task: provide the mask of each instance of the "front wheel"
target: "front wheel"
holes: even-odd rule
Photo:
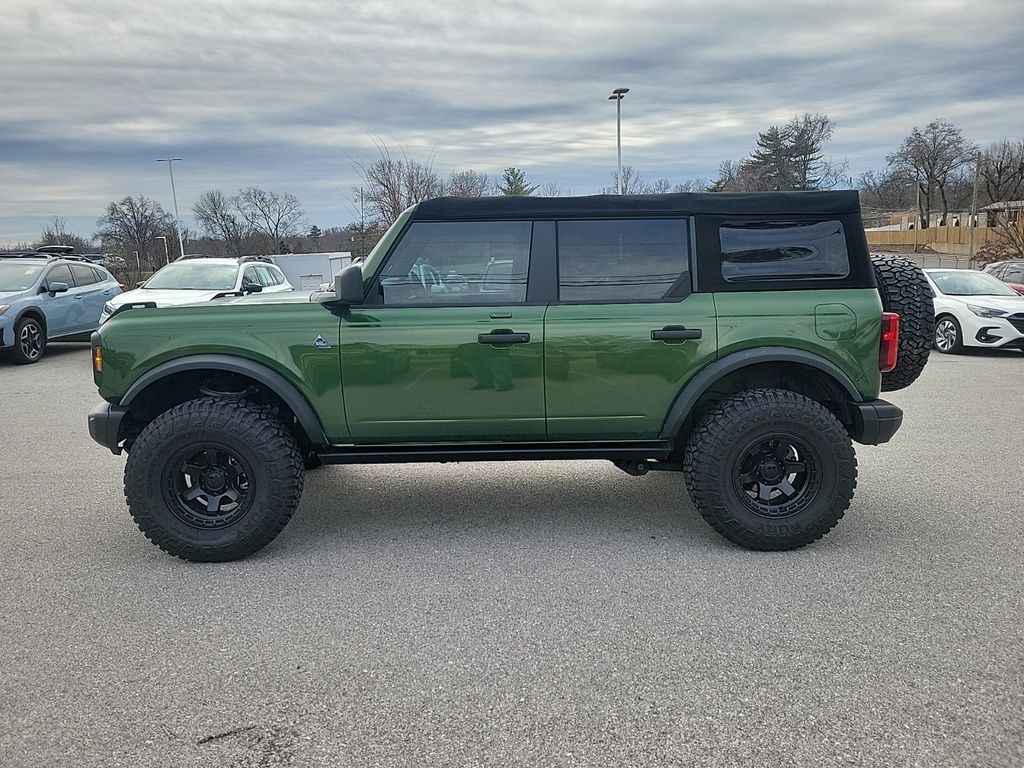
[[[33,317],[27,315],[17,322],[14,328],[14,344],[13,351],[14,361],[18,364],[31,364],[39,361],[43,356],[46,346],[46,333],[41,322]]]
[[[697,424],[684,451],[685,479],[694,505],[712,527],[732,542],[753,550],[787,550],[801,547],[822,537],[842,518],[851,501],[856,486],[857,466],[852,442],[841,422],[820,403],[789,390],[761,389],[739,393],[722,401]]]
[[[131,448],[125,470],[125,494],[130,513],[145,536],[167,553],[190,561],[215,562],[241,559],[261,549],[278,535],[293,515],[300,499],[304,481],[303,458],[295,440],[282,423],[267,410],[249,402],[206,397],[182,403],[158,416],[141,432]]]
[[[940,352],[947,354],[957,354],[963,352],[962,330],[956,318],[950,315],[944,315],[937,320],[934,335],[934,346]]]

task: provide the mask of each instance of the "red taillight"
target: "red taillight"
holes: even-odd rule
[[[119,287],[122,292],[126,292],[129,290],[128,289],[127,285],[122,283],[123,284],[119,284]]]
[[[891,312],[882,312],[882,318],[880,343],[878,361],[880,371],[884,373],[892,371],[896,367],[899,335],[899,314]]]

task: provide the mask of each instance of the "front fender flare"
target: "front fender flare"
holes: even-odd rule
[[[128,408],[134,399],[150,385],[170,375],[193,370],[213,370],[239,374],[255,380],[275,393],[291,409],[303,431],[313,446],[322,447],[329,445],[322,423],[307,399],[292,382],[264,364],[245,358],[221,354],[199,354],[168,361],[148,371],[132,384],[121,399],[119,405]]]

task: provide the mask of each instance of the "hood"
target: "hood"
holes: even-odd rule
[[[8,304],[20,298],[24,295],[25,291],[15,291],[13,292],[0,292],[0,304]]]
[[[972,296],[951,296],[947,295],[947,298],[963,302],[967,304],[1006,311],[1009,314],[1024,313],[1024,296],[990,296],[986,295]]]
[[[198,303],[212,300],[220,291],[168,289],[156,289],[148,290],[143,288],[131,290],[117,295],[111,298],[108,303],[115,308],[130,302],[155,302],[157,307],[176,306],[185,304]]]

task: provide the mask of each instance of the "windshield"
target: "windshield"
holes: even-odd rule
[[[44,269],[44,265],[38,264],[12,263],[0,263],[0,292],[25,291],[34,285],[40,273]]]
[[[182,262],[165,266],[147,280],[143,290],[156,289],[204,290],[225,291],[234,289],[238,266],[223,264],[206,264],[199,262]]]
[[[988,274],[965,269],[961,270],[933,271],[928,274],[944,295],[960,296],[1019,296],[1014,290],[998,279]]]

